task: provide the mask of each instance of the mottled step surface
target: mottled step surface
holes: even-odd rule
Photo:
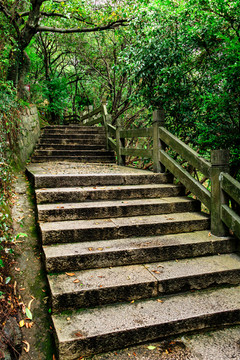
[[[79,145],[81,144],[77,145],[71,144],[72,145],[56,144],[52,144],[41,142],[41,144],[36,145],[36,149],[39,150],[70,150],[74,151],[79,150],[89,150],[94,151],[99,150],[103,150],[105,149],[104,145],[83,145],[85,144]]]
[[[172,177],[170,174],[155,174],[147,173],[133,174],[129,173],[115,174],[110,173],[102,174],[90,173],[86,175],[85,174],[71,173],[71,169],[68,173],[60,174],[62,173],[52,174],[48,175],[49,171],[34,172],[34,167],[30,166],[27,170],[29,177],[33,179],[35,188],[50,188],[69,187],[90,186],[125,185],[154,184],[171,183]]]
[[[201,207],[200,202],[187,197],[170,197],[166,198],[140,199],[126,200],[98,201],[93,202],[93,201],[77,203],[62,203],[38,205],[38,219],[43,222],[62,221],[66,219],[71,220],[85,219],[87,220],[95,218],[123,217],[145,215],[168,214],[172,213],[183,212],[200,211]]]
[[[94,150],[87,150],[89,149],[83,150],[40,150],[36,149],[34,155],[35,156],[44,156],[42,157],[51,156],[58,156],[56,157],[63,156],[86,156],[86,158],[90,156],[95,157],[109,156],[113,156],[114,158],[114,152],[105,150],[106,149],[96,151]]]
[[[76,311],[71,314],[61,314],[52,316],[56,334],[56,341],[59,351],[59,358],[62,360],[72,360],[85,355],[128,346],[128,345],[180,333],[182,332],[202,329],[215,326],[239,323],[240,319],[240,296],[239,298],[240,286],[234,287],[180,294],[161,297],[160,302],[156,299],[150,300],[143,300],[132,303],[116,304],[90,309]]]
[[[48,272],[74,271],[76,270],[126,265],[131,264],[137,264],[185,258],[235,252],[237,247],[236,239],[232,238],[218,238],[210,235],[209,231],[196,231],[191,233],[175,234],[162,236],[140,237],[126,238],[111,240],[87,241],[83,242],[53,245],[47,245],[43,247],[46,264],[46,268]]]
[[[66,273],[48,276],[52,298],[52,310],[59,311],[81,307],[88,307],[123,301],[129,301],[160,296],[167,294],[190,290],[202,289],[225,284],[238,284],[240,280],[240,257],[234,254],[227,254],[205,257],[200,257],[192,259],[173,260],[142,265],[134,265],[77,271],[74,273]]]
[[[209,216],[202,213],[187,212],[185,213],[174,213],[166,215],[162,215],[138,216],[125,218],[125,217],[102,219],[85,220],[65,221],[56,222],[40,223],[43,244],[74,242],[105,239],[113,239],[125,237],[159,235],[175,233],[188,232],[199,230],[205,230],[209,228]]]
[[[115,163],[115,158],[116,157],[107,155],[105,156],[101,154],[98,156],[84,156],[86,155],[80,156],[73,156],[65,154],[67,155],[63,156],[65,155],[59,156],[40,156],[34,155],[31,160],[33,162],[40,162],[53,161],[57,162],[62,161],[72,161],[74,162],[79,161],[85,163]]]
[[[113,199],[118,200],[143,198],[166,197],[184,195],[184,187],[171,184],[144,184],[142,185],[134,185],[112,186],[102,186],[86,187],[64,188],[37,189],[36,192],[37,204],[45,203],[68,202],[76,202],[87,201],[108,200]]]
[[[91,139],[82,139],[72,139],[60,138],[56,138],[42,137],[41,139],[40,137],[38,144],[36,145],[43,145],[41,144],[48,145],[94,145],[92,144],[106,147],[106,141],[104,138],[98,139],[98,141]]]

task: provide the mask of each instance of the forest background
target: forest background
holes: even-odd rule
[[[135,1],[27,0],[0,0],[0,187],[0,250],[1,254],[0,267],[4,268],[6,253],[6,249],[13,240],[11,230],[11,186],[14,170],[18,165],[17,156],[12,156],[18,152],[17,137],[20,127],[19,113],[21,108],[33,103],[37,105],[42,124],[62,124],[65,115],[78,114],[87,106],[99,107],[102,98],[107,98],[108,111],[112,116],[113,125],[120,118],[124,127],[146,127],[151,125],[152,109],[160,108],[165,110],[167,128],[208,160],[212,149],[229,149],[231,157],[231,175],[239,180],[240,174],[240,0],[169,0]],[[151,166],[148,159],[143,159],[141,165],[147,168]],[[138,159],[132,159],[133,164],[138,165]]]

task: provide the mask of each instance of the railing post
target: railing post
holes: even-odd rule
[[[211,165],[212,163],[211,170],[211,233],[214,235],[219,237],[228,235],[228,230],[224,223],[222,222],[221,217],[221,208],[222,204],[226,204],[228,200],[227,196],[221,188],[221,180],[220,176],[221,172],[229,172],[229,150],[211,150]]]
[[[112,120],[110,119],[112,118],[110,114],[106,114],[108,115],[104,115],[103,118],[105,130],[106,136],[106,149],[109,150],[108,138],[109,138],[108,128],[108,124],[111,124]]]
[[[161,162],[160,163],[160,159],[159,150],[165,148],[165,144],[160,140],[159,131],[159,127],[165,125],[165,117],[164,110],[160,109],[153,111],[153,126],[152,124],[153,132],[153,171],[156,173],[163,173],[165,172],[165,168]]]
[[[121,119],[117,119],[116,134],[116,146],[117,160],[117,164],[120,165],[124,166],[125,164],[125,156],[123,155],[121,155],[121,150],[122,146],[124,149],[125,145],[125,139],[122,139],[120,136],[120,132],[122,128],[121,125]]]

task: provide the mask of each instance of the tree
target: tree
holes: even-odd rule
[[[12,32],[14,40],[14,48],[12,52],[12,63],[9,69],[9,75],[17,86],[19,94],[22,97],[24,78],[29,65],[29,60],[26,55],[25,50],[30,43],[33,37],[38,33],[48,32],[65,34],[74,33],[85,33],[108,30],[127,23],[126,19],[122,18],[122,15],[126,16],[118,5],[112,6],[106,3],[95,8],[93,13],[93,5],[90,3],[85,3],[81,1],[74,0],[70,1],[48,0],[27,0],[23,1],[15,0],[0,0],[0,10],[4,15],[8,22]]]
[[[127,49],[122,56],[129,74],[138,86],[137,96],[148,106],[164,108],[167,116],[168,125],[170,129],[184,140],[188,139],[197,149],[205,154],[211,149],[218,148],[229,148],[232,156],[231,170],[233,175],[237,175],[240,165],[240,152],[239,148],[240,136],[240,85],[239,81],[240,65],[240,41],[239,0],[232,1],[215,0],[209,1],[201,0],[177,1],[157,1],[142,9],[138,17],[132,21],[132,27],[136,35],[136,42]]]

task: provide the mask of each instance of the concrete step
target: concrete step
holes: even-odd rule
[[[34,153],[34,157],[37,156],[35,157],[44,156],[42,157],[49,156],[84,156],[88,157],[90,156],[97,157],[106,156],[110,156],[114,157],[114,153],[113,151],[109,151],[105,149],[101,150],[78,150],[74,149],[68,150],[64,149],[58,150],[40,150],[36,149]]]
[[[98,139],[97,141],[95,138],[93,142],[93,139],[75,139],[57,138],[43,137],[41,138],[40,138],[37,145],[74,145],[72,146],[79,145],[94,145],[92,144],[99,146],[106,146],[106,140],[103,138]]]
[[[57,130],[66,131],[74,129],[74,130],[77,129],[83,131],[97,131],[103,132],[105,131],[104,127],[96,126],[91,126],[91,127],[79,125],[77,124],[71,124],[67,125],[52,125],[46,126],[42,129],[45,130]]]
[[[38,144],[35,149],[38,150],[70,150],[74,151],[79,150],[90,150],[94,151],[101,150],[105,150],[105,146],[103,145],[75,145],[53,144],[42,143],[40,144],[42,145]]]
[[[106,156],[100,154],[100,156],[77,156],[65,155],[67,156],[62,155],[56,156],[58,155],[50,156],[45,155],[47,156],[42,155],[38,156],[33,155],[32,159],[30,160],[34,163],[38,163],[50,161],[69,161],[85,163],[115,163],[116,161],[115,157],[113,156],[106,155]]]
[[[205,230],[210,228],[209,216],[202,213],[187,212],[185,213],[174,213],[166,215],[156,215],[142,216],[101,219],[86,220],[64,221],[56,222],[40,223],[40,227],[42,236],[42,244],[50,244],[89,241],[87,240],[113,239],[126,237],[162,235],[174,233],[189,232],[199,230]]]
[[[105,132],[105,128],[101,127],[96,127],[78,126],[72,127],[74,126],[67,126],[63,127],[52,127],[46,128],[48,127],[43,128],[43,132],[44,134],[57,133],[72,133],[76,132],[83,133],[96,134],[94,133],[100,134],[104,134]]]
[[[82,356],[124,347],[145,341],[168,336],[175,334],[213,327],[239,323],[240,319],[240,286],[224,288],[210,290],[203,290],[194,292],[175,295],[162,296],[159,301],[156,299],[147,300],[142,300],[132,303],[117,304],[88,309],[79,309],[74,312],[66,314],[53,315],[52,317],[55,329],[56,343],[59,348],[59,360],[71,360],[76,359]]]
[[[42,222],[48,222],[69,220],[100,219],[109,218],[149,215],[166,214],[183,212],[200,211],[201,209],[201,204],[199,201],[186,197],[169,197],[160,199],[156,198],[150,199],[117,200],[107,201],[95,201],[75,203],[66,203],[48,204],[38,205],[38,219]]]
[[[147,184],[145,185],[134,185],[112,186],[108,186],[100,187],[102,186],[86,187],[60,188],[40,189],[36,190],[36,196],[38,204],[46,203],[67,202],[73,202],[105,200],[110,200],[114,199],[119,200],[130,199],[153,198],[168,197],[184,195],[184,187],[171,184]]]
[[[232,238],[218,238],[210,235],[208,231],[195,231],[190,233],[174,234],[161,236],[139,237],[125,238],[110,240],[87,241],[74,243],[53,245],[47,245],[43,247],[46,264],[46,268],[48,272],[74,271],[85,269],[98,268],[137,264],[186,258],[218,254],[229,253],[236,251],[237,247],[236,239]]]
[[[125,185],[160,184],[166,184],[172,182],[172,174],[156,174],[152,173],[142,174],[133,174],[129,173],[111,174],[112,173],[102,174],[90,173],[86,175],[84,174],[61,174],[59,175],[35,174],[31,172],[31,169],[27,170],[28,175],[34,182],[35,188],[51,188],[68,187],[91,186]]]
[[[144,264],[145,265],[134,265],[77,271],[74,273],[64,273],[52,275],[48,275],[52,301],[52,310],[55,312],[66,310],[74,310],[74,308],[89,307],[112,303],[143,299],[191,290],[197,290],[229,284],[234,285],[240,284],[240,257],[235,254],[225,254],[219,255],[161,262]]]
[[[90,134],[80,133],[75,132],[73,133],[63,133],[59,134],[55,133],[50,135],[46,135],[42,134],[40,138],[40,140],[43,139],[47,139],[51,140],[58,139],[81,140],[91,140],[95,141],[102,140],[102,139],[106,141],[106,137],[105,134],[101,134],[95,133]]]

